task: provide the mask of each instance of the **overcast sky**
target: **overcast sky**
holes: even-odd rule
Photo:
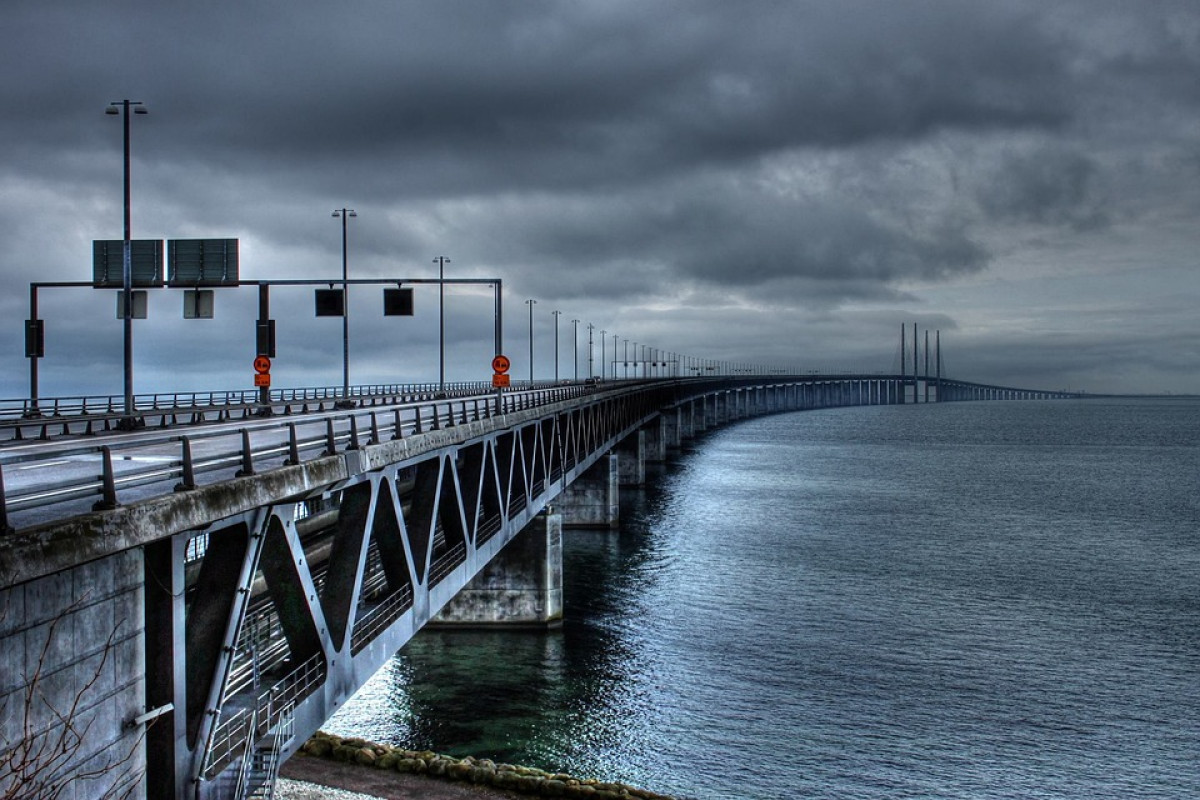
[[[595,325],[595,371],[600,372],[600,329],[623,356],[627,340],[693,356],[807,370],[896,371],[901,323],[941,332],[944,368],[952,377],[1007,385],[1123,392],[1200,392],[1200,5],[1194,1],[946,2],[695,0],[328,2],[5,0],[0,55],[0,238],[2,253],[1,397],[26,396],[30,372],[22,341],[31,281],[89,281],[92,240],[122,237],[122,121],[103,113],[108,102],[143,100],[150,114],[132,118],[133,238],[237,237],[243,279],[331,278],[341,275],[341,224],[330,212],[349,207],[349,273],[356,278],[436,278],[435,256],[448,256],[447,277],[500,277],[504,283],[504,346],[518,378],[528,377],[529,298],[533,297],[536,377],[553,377],[554,310],[560,310],[560,374],[573,375],[573,319],[579,319],[580,371],[587,374],[586,324]],[[218,291],[215,320],[182,320],[179,289],[152,290],[149,319],[135,323],[136,391],[250,387],[257,297],[253,289]],[[41,363],[41,394],[121,393],[121,328],[112,291],[59,288],[41,291],[47,355]],[[437,379],[437,291],[418,288],[413,319],[383,318],[378,288],[351,291],[351,381],[356,383]],[[271,300],[279,337],[274,386],[336,385],[341,381],[341,321],[314,318],[311,289],[277,289]],[[486,290],[447,289],[448,380],[486,380],[492,353],[492,302]]]

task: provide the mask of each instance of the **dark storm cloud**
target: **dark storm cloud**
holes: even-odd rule
[[[1080,231],[1103,226],[1109,223],[1106,192],[1100,185],[1100,171],[1094,159],[1085,154],[1058,147],[1043,147],[1034,152],[1010,154],[1003,159],[980,192],[980,204],[987,214],[1006,220],[1065,227]]]
[[[23,3],[13,26],[27,30],[5,57],[8,75],[39,69],[36,96],[31,81],[12,80],[9,102],[44,105],[55,115],[44,142],[57,148],[71,145],[80,111],[96,104],[96,91],[130,84],[162,111],[162,141],[141,145],[157,157],[201,161],[217,169],[246,167],[300,184],[330,179],[326,171],[355,174],[367,195],[470,193],[482,187],[553,188],[639,180],[699,163],[737,162],[794,146],[845,147],[867,140],[917,138],[934,130],[1058,126],[1070,116],[1064,101],[1069,83],[1059,44],[1024,15],[951,4],[809,6],[766,2],[737,7],[723,3],[583,4],[512,3],[357,4],[349,8],[295,3],[177,7],[140,3],[74,7],[70,16]],[[79,145],[98,143],[94,129]]]
[[[11,282],[2,310],[18,317],[26,280],[85,277],[90,239],[119,235],[120,124],[101,113],[106,103],[126,97],[147,101],[152,113],[133,122],[134,235],[240,237],[244,274],[254,277],[328,276],[340,267],[339,231],[328,213],[345,205],[360,212],[350,229],[353,272],[362,276],[429,275],[434,254],[451,255],[455,275],[502,275],[509,298],[539,297],[570,314],[632,329],[641,324],[696,342],[698,320],[720,310],[727,327],[766,337],[782,316],[828,332],[817,317],[845,325],[875,311],[887,319],[954,311],[922,307],[935,287],[962,285],[987,272],[1044,278],[1044,270],[1122,269],[1125,261],[1181,276],[1195,247],[1180,223],[1200,213],[1196,68],[1200,67],[1200,15],[1189,1],[1122,4],[913,0],[909,2],[512,2],[290,2],[171,4],[124,0],[108,3],[11,1],[6,4],[0,130],[0,224]],[[965,303],[963,315],[1004,315],[1004,298]],[[863,336],[863,351],[881,331],[869,325],[840,336]],[[191,347],[186,358],[216,365],[204,347]]]
[[[734,187],[709,185],[675,196],[642,197],[640,203],[623,203],[606,213],[552,220],[542,244],[562,259],[577,262],[611,250],[617,242],[624,252],[665,267],[666,274],[676,280],[698,280],[721,285],[751,286],[802,277],[828,281],[885,283],[902,277],[937,278],[953,272],[978,270],[986,263],[986,254],[960,230],[946,229],[917,235],[872,218],[865,208],[775,197]]]

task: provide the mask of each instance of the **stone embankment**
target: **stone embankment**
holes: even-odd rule
[[[672,797],[619,783],[577,778],[567,775],[469,757],[457,759],[427,751],[413,751],[373,743],[357,738],[344,738],[318,731],[300,750],[309,756],[356,764],[368,768],[415,774],[484,786],[520,794],[543,797],[582,798],[590,800],[678,800]]]

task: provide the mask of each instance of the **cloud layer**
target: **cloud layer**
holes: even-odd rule
[[[91,239],[121,236],[121,128],[102,108],[125,97],[145,101],[151,114],[131,120],[135,237],[238,236],[245,278],[326,278],[340,273],[340,225],[329,211],[351,206],[351,272],[356,277],[430,277],[436,255],[450,255],[453,275],[504,279],[507,346],[519,377],[528,374],[526,298],[535,297],[535,373],[553,374],[553,310],[560,310],[560,369],[568,373],[570,318],[645,345],[715,359],[808,369],[890,370],[902,320],[939,327],[958,376],[990,382],[1112,391],[1200,391],[1195,322],[1200,108],[1200,14],[1190,2],[1090,3],[837,2],[521,2],[192,4],[15,1],[5,8],[10,43],[0,55],[6,116],[0,122],[0,238],[6,245],[0,358],[8,397],[27,392],[20,340],[30,281],[86,280]],[[138,326],[139,391],[184,384],[234,386],[248,382],[255,300],[246,290],[221,296],[215,323],[181,322],[173,299],[157,299],[155,318]],[[62,289],[43,304],[48,331],[44,392],[119,391],[119,330],[109,293]],[[380,318],[377,298],[364,289],[352,307],[355,381],[428,379],[436,333],[435,296],[418,293],[420,317],[402,324]],[[275,379],[291,385],[338,382],[341,331],[311,316],[311,297],[281,291],[273,309],[287,333]],[[455,379],[485,378],[491,348],[488,300],[455,289],[448,319]]]

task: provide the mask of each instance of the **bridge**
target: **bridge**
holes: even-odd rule
[[[902,374],[894,375],[749,375],[521,384],[500,392],[481,384],[232,393],[138,396],[133,427],[124,406],[102,398],[61,398],[0,408],[0,764],[0,794],[24,781],[73,781],[80,798],[132,786],[136,795],[157,798],[233,798],[270,795],[277,767],[425,624],[554,624],[561,616],[561,540],[563,527],[617,525],[620,487],[643,483],[646,467],[710,428],[757,415],[828,407],[996,399],[1047,399],[1077,396]]]

